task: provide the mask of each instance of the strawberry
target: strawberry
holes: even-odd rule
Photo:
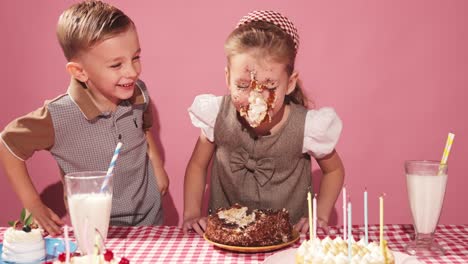
[[[122,257],[119,263],[120,264],[129,264],[130,262],[127,258],[123,257]]]
[[[114,256],[113,252],[111,250],[107,249],[104,254],[104,257],[105,261],[109,261],[113,260]]]
[[[65,253],[61,253],[60,255],[59,253],[58,259],[59,261],[64,262],[66,261],[66,254]]]

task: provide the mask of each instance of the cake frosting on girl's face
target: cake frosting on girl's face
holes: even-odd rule
[[[276,94],[274,90],[268,88],[264,85],[260,85],[255,78],[255,74],[251,74],[251,78],[250,91],[248,99],[248,104],[241,107],[239,112],[242,117],[244,117],[251,127],[255,128],[265,121],[271,121],[274,104],[276,100]],[[265,97],[265,93],[267,94]]]
[[[226,68],[226,79],[231,96],[232,102],[236,109],[239,113],[251,127],[255,128],[268,122],[274,122],[276,116],[280,113],[283,108],[286,95],[290,93],[290,89],[295,83],[297,73],[290,76],[287,71],[285,63],[279,62],[276,57],[273,57],[260,50],[255,49],[250,52],[237,54],[230,56],[229,61],[229,67]]]

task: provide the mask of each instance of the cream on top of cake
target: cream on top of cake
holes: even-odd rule
[[[228,223],[235,224],[242,228],[246,226],[255,221],[255,212],[250,213],[252,214],[247,214],[248,207],[234,208],[236,207],[228,209],[219,211],[217,214],[219,218],[224,220]]]
[[[42,231],[41,229],[32,229],[28,232],[11,227],[4,233],[3,244],[2,260],[7,261],[21,263],[30,262],[34,262],[43,259],[45,256],[45,242],[43,238]]]
[[[296,263],[305,264],[313,263],[314,264],[350,264],[377,264],[394,263],[394,259],[393,255],[387,247],[385,250],[385,257],[382,253],[382,250],[378,244],[374,243],[370,243],[366,246],[362,238],[359,242],[351,241],[352,247],[351,252],[352,254],[351,261],[349,261],[348,252],[348,243],[340,237],[333,239],[327,237],[323,240],[315,239],[304,241],[298,249],[296,255]]]

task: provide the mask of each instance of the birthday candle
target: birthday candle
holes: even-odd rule
[[[317,194],[315,194],[313,200],[313,236],[315,240],[317,237],[317,198],[316,200]]]
[[[365,244],[367,247],[368,243],[368,197],[367,190],[365,187],[364,196],[364,217],[365,235]]]
[[[309,220],[309,233],[311,240],[312,238],[312,230],[313,226],[312,225],[312,212],[311,199],[311,195],[310,190],[307,195],[308,206]]]
[[[380,213],[380,246],[383,252],[384,249],[383,240],[384,240],[383,235],[383,227],[384,207],[383,209],[384,205],[383,196],[382,194],[379,198],[379,202],[380,206],[379,205],[380,211],[379,209]]]
[[[343,200],[343,240],[346,240],[346,203],[346,188],[347,187],[343,186],[342,194]]]
[[[350,262],[352,257],[351,253],[352,245],[352,239],[351,241],[352,235],[352,213],[351,202],[348,202],[348,258]]]

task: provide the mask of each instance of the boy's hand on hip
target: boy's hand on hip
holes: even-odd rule
[[[42,203],[43,202],[39,202],[27,208],[33,216],[35,220],[39,225],[41,227],[48,233],[53,236],[56,236],[62,234],[61,226],[63,226],[64,222],[49,208]]]
[[[163,196],[167,193],[169,185],[169,178],[165,170],[161,170],[161,172],[159,172],[157,178],[156,176],[157,185],[158,185],[161,196]]]

